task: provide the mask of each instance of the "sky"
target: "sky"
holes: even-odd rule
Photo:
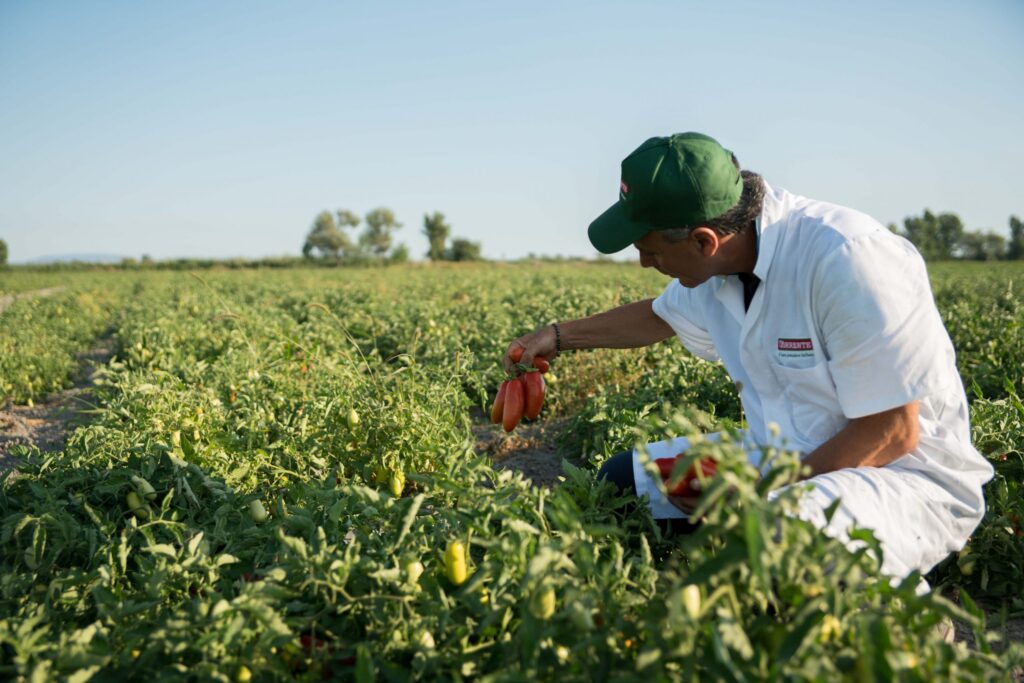
[[[488,258],[518,258],[530,253],[594,256],[586,226],[617,199],[620,161],[648,137],[692,130],[712,135],[772,184],[817,199],[853,206],[887,224],[929,210],[957,212],[968,228],[1006,232],[1009,215],[1024,215],[1024,3],[1019,0],[933,1],[528,2],[160,2],[0,0],[0,238],[7,242],[12,263],[58,254],[102,253],[159,258],[297,255],[318,211],[392,209],[403,226],[395,235],[419,259],[426,251],[423,214],[444,212],[455,236],[480,241]]]

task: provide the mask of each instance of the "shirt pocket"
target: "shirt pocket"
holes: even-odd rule
[[[809,446],[816,447],[829,439],[844,427],[847,422],[839,404],[836,389],[828,370],[827,362],[823,361],[810,367],[795,368],[771,363],[772,370],[781,386],[786,401],[792,427],[796,437]]]

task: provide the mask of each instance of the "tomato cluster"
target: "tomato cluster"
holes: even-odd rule
[[[544,357],[534,356],[532,369],[519,363],[524,350],[517,346],[509,355],[515,364],[514,370],[522,374],[502,382],[491,409],[491,421],[496,424],[501,423],[506,432],[511,432],[523,418],[534,419],[539,415],[544,401],[546,386],[542,375],[548,371],[549,363]]]
[[[695,497],[700,495],[702,488],[702,483],[697,474],[698,465],[704,478],[709,478],[715,475],[717,468],[715,461],[709,458],[705,458],[700,460],[687,471],[681,481],[668,491],[670,495]],[[674,457],[656,459],[655,463],[658,467],[661,478],[667,485],[671,478],[674,465],[678,459],[682,458],[684,454],[680,454]]]

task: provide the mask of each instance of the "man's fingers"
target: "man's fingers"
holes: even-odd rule
[[[699,501],[699,497],[675,496],[668,496],[669,502],[682,511],[690,515],[692,515]]]
[[[512,365],[517,362],[521,362],[525,352],[526,346],[521,340],[517,339],[511,343],[507,349],[503,358],[503,362],[504,366],[507,371],[511,370]]]
[[[505,370],[510,372],[514,363],[519,363],[532,368],[534,359],[538,356],[548,359],[554,356],[554,341],[553,336],[549,339],[544,335],[553,335],[547,327],[516,339],[508,346],[502,360]]]

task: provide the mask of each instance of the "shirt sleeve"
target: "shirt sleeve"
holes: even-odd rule
[[[673,329],[685,348],[698,357],[711,361],[718,361],[719,357],[704,321],[703,308],[694,290],[682,286],[678,280],[673,280],[666,288],[661,295],[654,300],[652,306],[654,313],[667,322]]]
[[[872,233],[847,242],[823,259],[815,275],[813,303],[841,408],[846,416],[851,419],[892,409],[943,391],[955,373],[947,370],[955,366],[953,348],[934,303],[924,262],[913,246],[900,237],[886,233]]]

